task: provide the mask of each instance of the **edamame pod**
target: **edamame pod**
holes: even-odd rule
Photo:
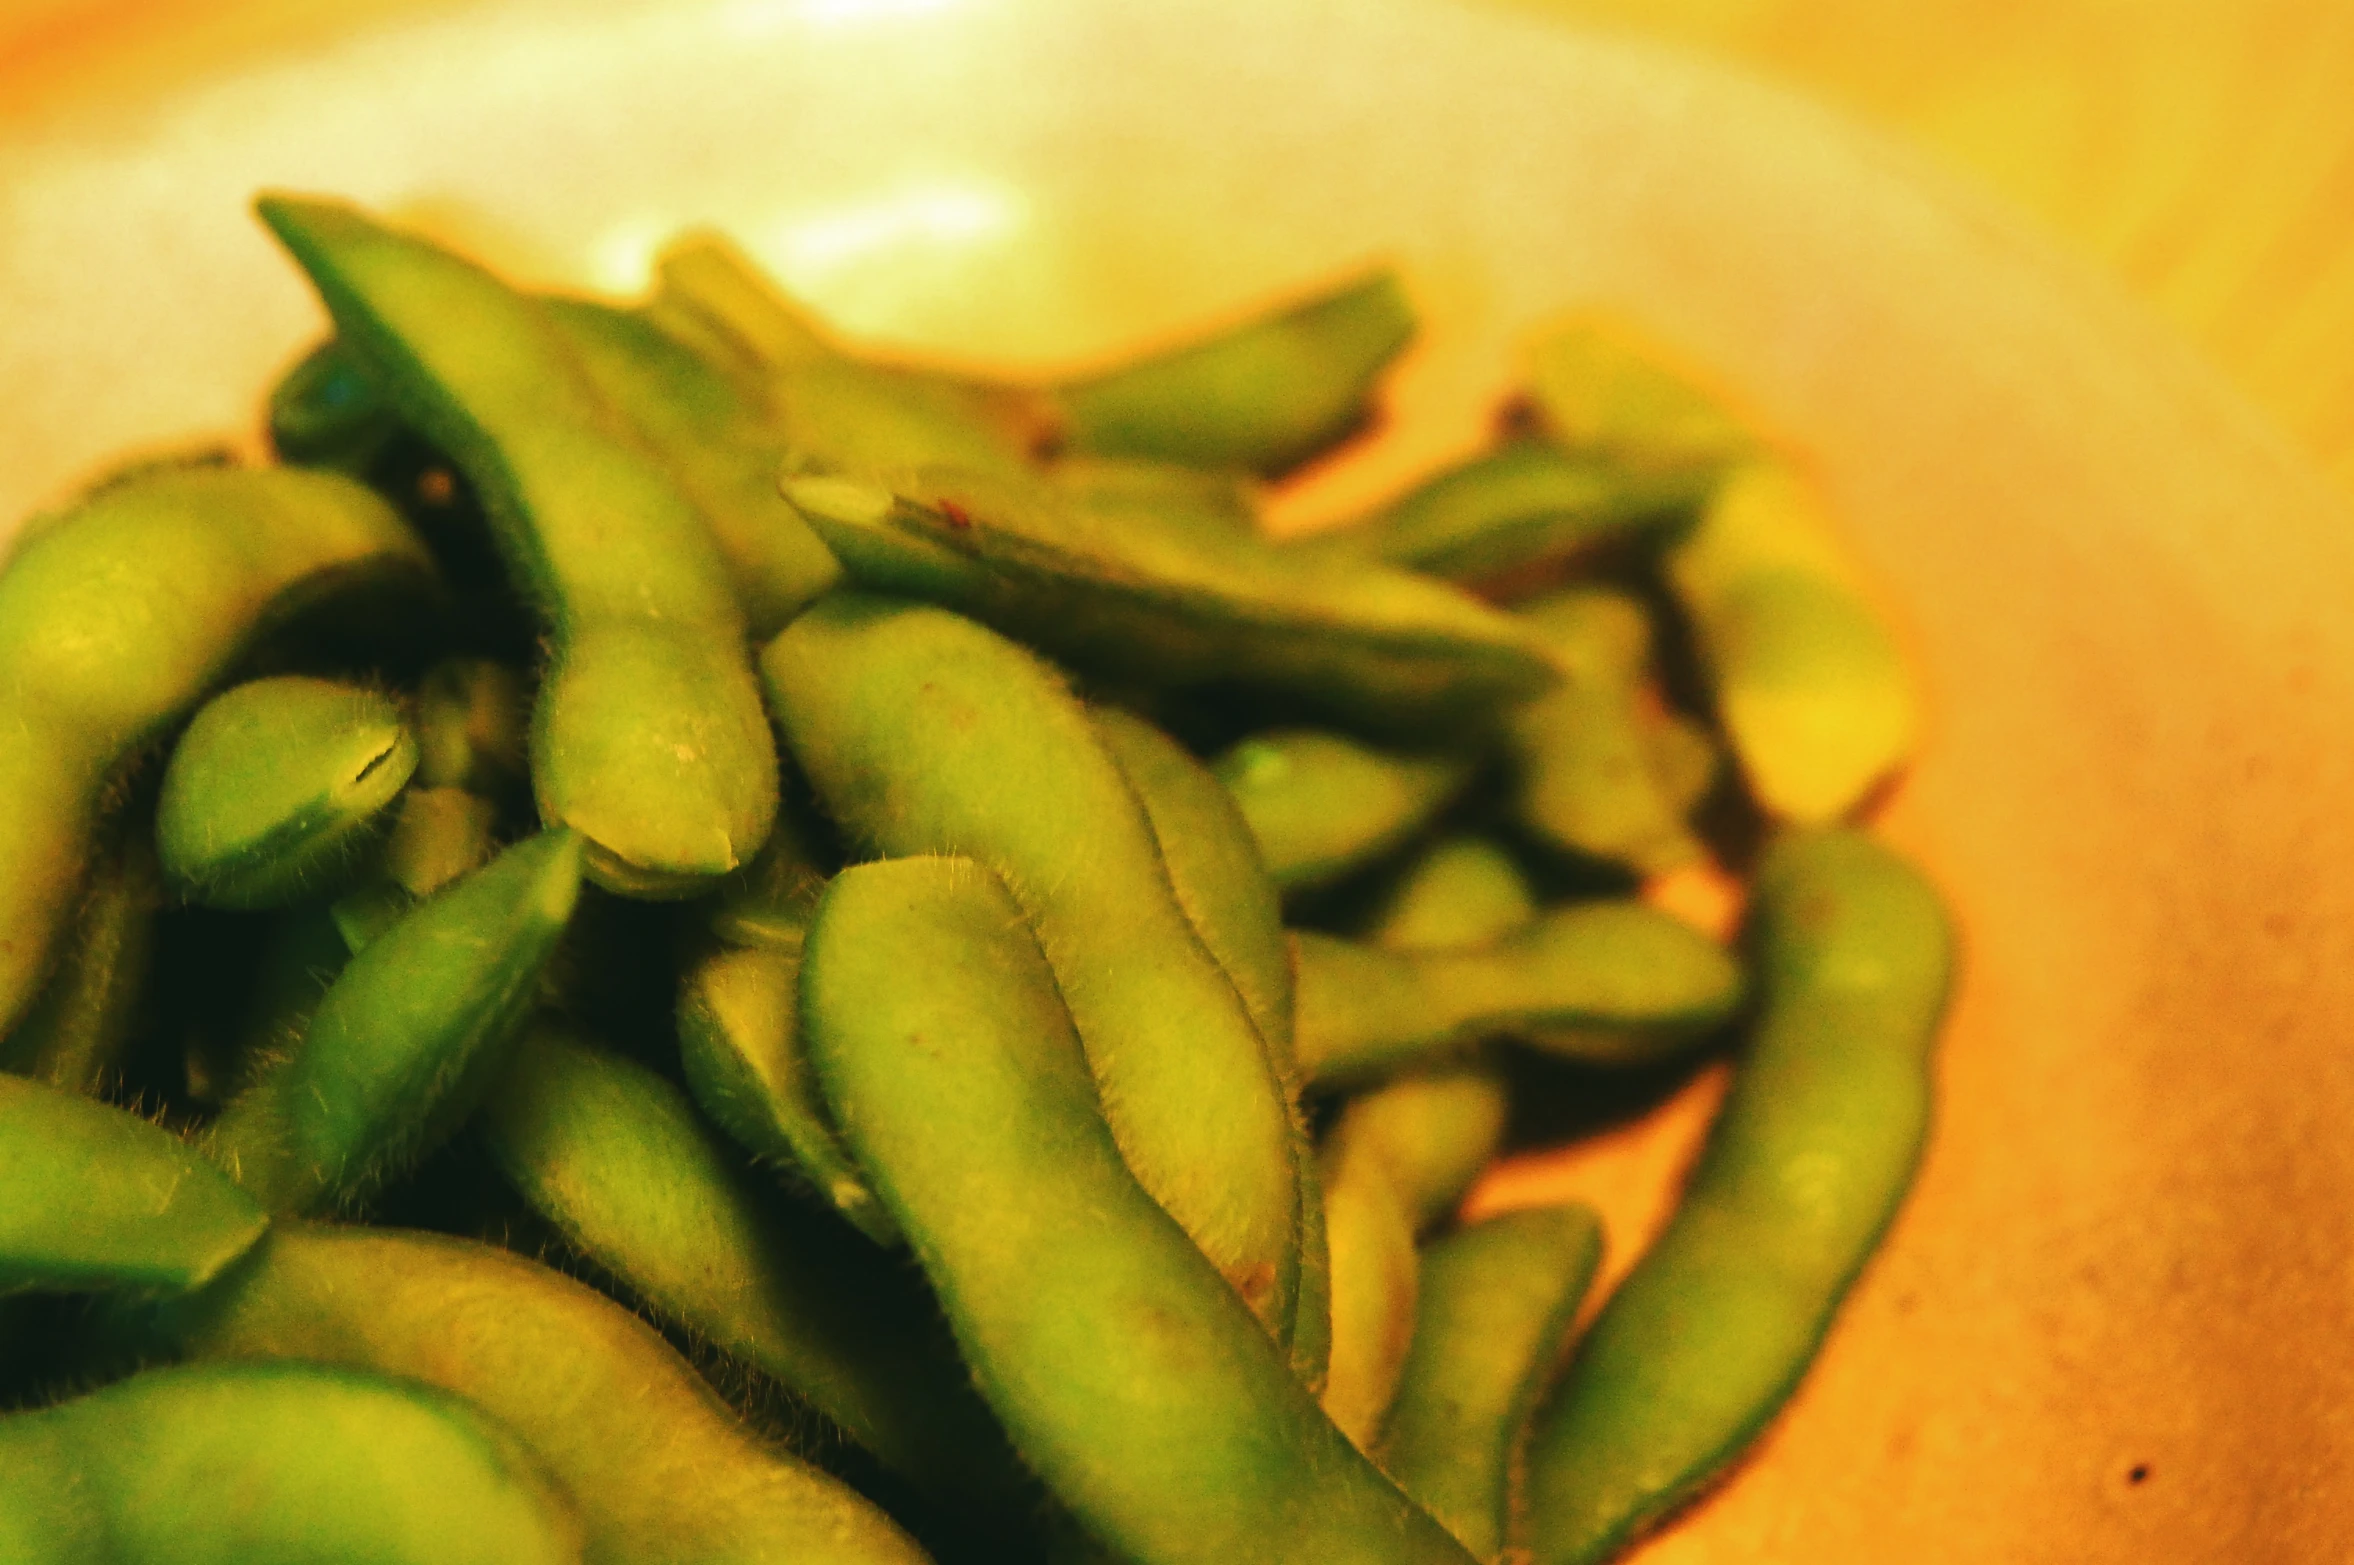
[[[414,787],[403,800],[384,848],[381,867],[385,879],[411,899],[422,899],[487,863],[495,848],[496,806],[488,799],[460,787]]]
[[[0,1036],[13,1029],[37,995],[74,909],[106,792],[137,750],[195,707],[263,636],[288,624],[348,609],[364,595],[426,595],[433,573],[425,548],[386,503],[353,481],[321,472],[178,467],[118,486],[48,521],[28,527],[0,575],[0,800]]]
[[[846,834],[875,852],[898,855],[961,850],[1002,873],[1046,944],[1130,1166],[1274,1331],[1289,1320],[1296,1283],[1296,1199],[1290,1106],[1272,1060],[1242,1001],[1178,905],[1148,818],[1080,705],[1051,666],[985,628],[936,607],[838,592],[808,611],[763,651],[760,665],[782,728],[814,790]]]
[[[798,1013],[799,948],[780,943],[722,948],[693,965],[681,987],[678,1018],[682,1071],[699,1106],[724,1133],[764,1163],[794,1175],[879,1245],[896,1246],[900,1239],[831,1124],[806,1057]]]
[[[1668,1514],[1747,1447],[1796,1385],[1909,1186],[1927,1132],[1931,1095],[1929,1058],[1948,991],[1953,935],[1936,893],[1908,863],[1859,832],[1833,831],[1787,837],[1770,847],[1758,867],[1751,909],[1761,997],[1756,1031],[1675,1215],[1604,1307],[1537,1423],[1529,1454],[1527,1542],[1540,1565],[1603,1561]]]
[[[1302,1067],[1312,1082],[1325,1083],[1428,1060],[1485,1038],[1510,1037],[1551,1052],[1602,1063],[1635,1063],[1661,1057],[1732,1017],[1742,997],[1741,971],[1721,948],[1679,920],[1634,902],[1599,901],[1558,908],[1492,945],[1465,950],[1395,951],[1303,931],[1295,932],[1299,999],[1297,1043]]]
[[[1627,322],[1590,312],[1557,322],[1534,342],[1530,351],[1531,399],[1540,423],[1555,440],[1573,451],[1599,454],[1630,470],[1707,475],[1755,451],[1758,441],[1718,398],[1671,364],[1670,355]]]
[[[269,1225],[263,1210],[177,1138],[126,1111],[53,1087],[0,1074],[0,1274],[0,1296],[19,1291],[116,1289],[182,1291],[205,1285],[251,1247]]]
[[[566,1565],[581,1558],[580,1529],[571,1504],[512,1436],[457,1398],[420,1386],[304,1364],[217,1364],[152,1370],[56,1406],[0,1418],[0,1556],[20,1565]]]
[[[934,464],[981,473],[1021,476],[1033,470],[1025,443],[984,394],[957,382],[903,369],[834,356],[773,365],[764,383],[772,425],[787,451],[787,472],[833,473],[875,479]]]
[[[1148,526],[1140,516],[1098,516],[1047,485],[926,468],[883,484],[840,478],[788,479],[785,492],[860,584],[953,607],[1083,667],[1102,668],[1154,687],[1231,681],[1289,695],[1381,732],[1477,727],[1548,686],[1553,677],[1534,638],[1513,619],[1444,584],[1378,564],[1300,554],[1254,538],[1205,539],[1176,525]]]
[[[1293,547],[1364,552],[1398,565],[1456,581],[1482,584],[1538,568],[1563,566],[1612,547],[1650,539],[1684,521],[1706,493],[1708,474],[1635,472],[1596,454],[1568,451],[1548,441],[1522,438],[1436,475],[1385,509],[1355,526],[1301,538]]]
[[[128,811],[109,830],[56,969],[31,1012],[0,1043],[0,1068],[94,1097],[118,1084],[126,1048],[131,1042],[151,961],[155,918],[165,899],[148,822]]]
[[[1392,1183],[1413,1232],[1419,1233],[1450,1216],[1503,1143],[1508,1105],[1504,1084],[1497,1071],[1478,1065],[1454,1065],[1399,1076],[1349,1101],[1329,1134],[1329,1146],[1364,1152]]]
[[[1157,462],[1124,459],[1075,457],[1056,462],[1048,472],[1054,484],[1099,518],[1136,517],[1140,526],[1190,533],[1211,542],[1260,536],[1259,514],[1250,490],[1237,475]]]
[[[1537,897],[1521,867],[1503,847],[1486,837],[1456,836],[1433,843],[1406,871],[1377,914],[1369,933],[1374,944],[1401,950],[1476,946],[1491,943],[1537,917]]]
[[[1603,1252],[1598,1216],[1582,1205],[1507,1211],[1437,1240],[1422,1251],[1418,1322],[1379,1450],[1386,1470],[1480,1559],[1493,1562],[1503,1555],[1510,1518],[1513,1468],[1538,1400],[1555,1371],[1557,1359]]]
[[[366,687],[300,676],[278,676],[235,686],[203,705],[175,746],[165,770],[155,819],[158,850],[166,878],[184,897],[210,905],[245,910],[283,907],[310,893],[330,891],[356,871],[362,848],[374,840],[381,816],[406,787],[418,763],[418,744],[393,699]]]
[[[332,336],[308,351],[273,387],[267,403],[267,425],[273,451],[286,463],[330,467],[359,476],[401,429],[398,418],[356,354]]]
[[[1645,875],[1695,862],[1704,852],[1660,767],[1660,745],[1681,743],[1656,737],[1668,721],[1652,679],[1651,628],[1640,601],[1608,588],[1578,588],[1550,596],[1522,609],[1525,616],[1546,638],[1561,677],[1554,689],[1514,715],[1509,731],[1517,764],[1516,813],[1541,839],[1571,853],[1625,864]]]
[[[248,1262],[201,1295],[153,1309],[144,1324],[161,1345],[194,1359],[298,1359],[421,1381],[464,1398],[513,1432],[579,1505],[591,1565],[922,1565],[925,1555],[881,1513],[835,1480],[751,1438],[734,1415],[651,1327],[587,1287],[526,1259],[476,1243],[435,1235],[290,1222],[279,1225]]]
[[[882,1462],[936,1496],[987,1507],[1020,1506],[1028,1497],[1017,1466],[945,1340],[929,1302],[900,1265],[809,1212],[757,1196],[679,1089],[639,1065],[583,1047],[549,1028],[528,1034],[485,1106],[481,1129],[498,1163],[524,1199],[588,1259],[619,1280],[654,1312],[767,1375],[807,1401]]]
[[[770,366],[840,356],[817,321],[781,292],[731,240],[716,231],[700,230],[681,235],[664,249],[656,260],[657,302],[674,315],[696,319],[713,338],[733,345],[748,364]]]
[[[487,658],[455,657],[443,660],[427,670],[417,688],[414,726],[420,753],[416,779],[421,786],[463,788],[492,799],[527,781],[528,695],[521,674],[509,665]]]
[[[1467,756],[1383,751],[1336,733],[1301,728],[1260,733],[1240,741],[1212,762],[1213,772],[1232,795],[1277,885],[1287,892],[1330,884],[1399,847],[1458,794],[1476,770],[1476,760]]]
[[[1129,362],[1089,379],[1065,383],[1054,390],[1069,450],[1160,459],[1197,467],[1282,473],[1339,440],[1368,419],[1374,382],[1415,333],[1415,318],[1396,273],[1384,267],[1353,277],[1232,327]]]
[[[1326,1418],[1220,1275],[1129,1170],[1105,1120],[1089,1065],[1023,909],[992,874],[968,860],[909,858],[851,867],[830,883],[811,926],[803,988],[814,1059],[838,1120],[944,1304],[976,1381],[1030,1466],[1097,1537],[1137,1565],[1274,1561],[1459,1562],[1467,1557],[1359,1454]]]
[[[839,579],[841,569],[777,489],[776,477],[787,446],[768,426],[765,410],[725,375],[640,314],[585,300],[554,298],[541,305],[601,396],[624,415],[709,523],[753,638],[766,639]]]
[[[749,859],[769,832],[777,801],[776,754],[749,667],[743,618],[702,515],[600,396],[537,306],[473,264],[339,204],[267,195],[257,210],[313,280],[345,340],[360,354],[403,418],[454,459],[481,501],[510,573],[548,630],[551,647],[534,714],[531,769],[543,821],[581,833],[592,880],[625,894],[680,897],[701,889]]]
[[[313,1213],[363,1194],[388,1166],[447,1136],[522,1021],[536,994],[541,973],[569,922],[580,891],[582,845],[576,834],[559,830],[526,841],[417,906],[356,954],[324,995],[296,1051],[263,1071],[227,1108],[204,1139],[208,1154],[274,1213]]]
[[[1291,954],[1282,924],[1281,901],[1251,827],[1232,794],[1207,767],[1154,725],[1119,708],[1093,708],[1095,730],[1144,808],[1177,900],[1206,948],[1235,985],[1280,1069],[1290,1072],[1293,1013]]]
[[[1664,574],[1692,621],[1725,732],[1751,790],[1767,813],[1802,825],[1826,825],[1848,814],[1909,757],[1918,735],[1918,703],[1911,672],[1852,561],[1835,538],[1814,485],[1785,463],[1761,460],[1740,465],[1725,478],[1694,530],[1664,556]]]
[[[1327,1415],[1360,1451],[1372,1452],[1406,1358],[1414,1328],[1418,1274],[1413,1221],[1375,1147],[1345,1136],[1327,1143],[1317,1168],[1323,1198],[1330,1271],[1330,1340],[1327,1378],[1319,1399]]]

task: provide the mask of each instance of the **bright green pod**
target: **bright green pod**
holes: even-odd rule
[[[766,639],[840,578],[838,564],[777,490],[777,476],[787,445],[770,427],[765,409],[725,374],[641,314],[586,300],[554,298],[541,305],[599,394],[629,422],[705,517],[729,571],[748,628],[754,639]]]
[[[1151,461],[1111,458],[1072,457],[1059,461],[1047,471],[1051,482],[1089,511],[1101,518],[1136,517],[1142,527],[1185,532],[1209,541],[1258,538],[1262,529],[1251,488],[1238,475]]]
[[[1449,1217],[1500,1149],[1506,1128],[1508,1101],[1503,1079],[1495,1070],[1474,1064],[1443,1066],[1398,1076],[1347,1102],[1329,1134],[1328,1147],[1365,1156],[1388,1175],[1414,1232],[1421,1232]]]
[[[391,1167],[445,1138],[483,1085],[537,997],[539,979],[570,920],[580,892],[582,845],[576,834],[558,830],[532,838],[417,905],[355,955],[323,996],[299,1044],[287,1057],[269,1065],[232,1101],[204,1138],[207,1154],[274,1213],[320,1212],[362,1195]]]
[[[1249,823],[1232,794],[1205,765],[1152,723],[1115,707],[1097,707],[1092,713],[1098,738],[1113,757],[1145,811],[1178,902],[1204,944],[1234,984],[1280,1067],[1290,1070],[1293,1012],[1291,955],[1283,927],[1280,897]]]
[[[248,1262],[203,1294],[149,1311],[143,1325],[159,1346],[196,1360],[292,1359],[347,1367],[425,1383],[465,1399],[514,1433],[578,1505],[591,1565],[920,1565],[925,1554],[877,1509],[835,1480],[758,1440],[653,1328],[586,1286],[514,1254],[446,1236],[293,1222],[279,1225]]]
[[[62,949],[60,962],[36,1004],[17,1027],[0,1040],[0,1068],[96,1097],[119,1083],[125,1052],[133,1038],[152,955],[154,922],[166,899],[146,820],[129,811],[111,826]]]
[[[1573,451],[1599,454],[1630,470],[1708,475],[1757,450],[1758,440],[1715,395],[1673,365],[1670,355],[1627,322],[1599,314],[1583,314],[1556,323],[1530,345],[1530,399],[1540,424],[1553,439]]]
[[[1486,945],[1532,921],[1540,911],[1536,894],[1521,866],[1505,848],[1486,837],[1454,836],[1432,843],[1409,867],[1378,910],[1367,936],[1375,944],[1396,949],[1424,949]]]
[[[1081,704],[1050,665],[985,628],[937,607],[837,592],[802,616],[763,652],[760,665],[782,729],[814,791],[847,836],[875,854],[906,855],[957,850],[987,863],[1011,885],[1049,952],[1130,1165],[1274,1331],[1289,1321],[1296,1282],[1296,1203],[1291,1112],[1282,1080],[1236,989],[1199,938],[1174,893],[1149,819]]]
[[[1547,687],[1553,677],[1534,638],[1516,621],[1450,586],[1376,563],[1311,556],[1251,537],[1203,537],[1176,521],[1154,526],[1146,515],[1099,515],[1048,485],[938,468],[918,470],[883,484],[842,478],[788,479],[785,491],[856,580],[870,588],[941,602],[1067,660],[1154,687],[1233,683],[1280,693],[1384,733],[1477,728]]]
[[[1599,901],[1559,907],[1491,945],[1461,950],[1394,951],[1300,930],[1294,934],[1298,960],[1298,1054],[1311,1082],[1331,1083],[1439,1059],[1483,1039],[1508,1037],[1566,1057],[1611,1064],[1633,1064],[1661,1058],[1732,1018],[1743,996],[1741,970],[1722,948],[1676,918],[1631,901]]]
[[[139,750],[193,710],[262,639],[292,624],[336,616],[371,598],[424,597],[433,589],[427,550],[386,503],[354,481],[322,472],[180,467],[117,486],[23,532],[0,575],[0,774],[0,1001],[0,1036],[13,1029],[37,996],[72,917],[110,787]]]
[[[1803,825],[1829,824],[1851,813],[1909,757],[1918,739],[1920,712],[1914,679],[1891,629],[1876,608],[1859,570],[1835,536],[1816,485],[1783,462],[1760,459],[1729,473],[1694,529],[1662,559],[1666,578],[1691,621],[1725,732],[1751,791],[1769,815]]]
[[[1234,798],[1278,887],[1288,892],[1327,885],[1382,858],[1408,841],[1460,792],[1478,768],[1475,757],[1444,754],[1413,754],[1379,749],[1337,733],[1306,729],[1269,730],[1242,740],[1212,761],[1213,772]]]
[[[399,419],[357,355],[332,336],[311,349],[274,384],[267,400],[267,425],[273,451],[287,463],[329,467],[356,474],[363,472],[400,430]]]
[[[1414,336],[1416,320],[1397,275],[1385,266],[1351,278],[1227,328],[1055,388],[1067,448],[1075,451],[1158,459],[1203,468],[1239,469],[1271,474],[1288,470],[1342,439],[1368,419],[1376,380]]]
[[[903,1264],[848,1235],[817,1214],[757,1192],[678,1088],[644,1068],[540,1027],[526,1037],[483,1109],[481,1132],[503,1171],[527,1203],[602,1271],[621,1281],[651,1312],[758,1370],[806,1401],[882,1462],[932,1494],[973,1503],[1020,1504],[1025,1497],[1016,1466],[941,1333],[927,1297],[909,1284]]]
[[[778,944],[743,947],[723,946],[692,965],[680,989],[678,1025],[682,1071],[696,1102],[720,1129],[758,1160],[811,1190],[875,1242],[894,1247],[900,1239],[830,1122],[807,1058],[798,1015],[799,949]]]
[[[335,886],[356,872],[363,848],[374,843],[382,814],[404,790],[418,763],[418,746],[396,701],[375,689],[301,676],[278,676],[236,685],[203,705],[175,745],[164,774],[156,815],[157,845],[165,878],[181,896],[206,905],[248,910],[280,907]]]
[[[1604,1561],[1670,1514],[1750,1445],[1797,1385],[1908,1189],[1928,1131],[1932,1097],[1931,1054],[1949,989],[1954,936],[1936,891],[1905,860],[1856,831],[1790,835],[1770,847],[1758,866],[1750,908],[1760,988],[1757,1024],[1732,1086],[1670,1223],[1606,1303],[1536,1424],[1528,1455],[1527,1545],[1541,1565]]]
[[[1684,522],[1707,493],[1706,474],[1633,472],[1604,457],[1565,449],[1546,440],[1518,439],[1434,476],[1373,516],[1353,526],[1300,539],[1294,547],[1363,552],[1407,568],[1463,583],[1489,583],[1518,574],[1573,565],[1607,549],[1650,540]]]
[[[829,884],[810,929],[803,989],[815,1063],[837,1118],[942,1301],[977,1384],[1032,1469],[1099,1540],[1136,1565],[1277,1561],[1462,1562],[1462,1551],[1354,1449],[1320,1409],[1231,1287],[1129,1169],[1106,1121],[1093,1074],[1024,910],[997,878],[970,860],[908,858],[852,867]]]
[[[1511,1517],[1512,1476],[1538,1400],[1549,1385],[1578,1310],[1602,1256],[1603,1236],[1598,1215],[1581,1205],[1508,1211],[1438,1239],[1422,1250],[1418,1319],[1379,1451],[1386,1470],[1479,1559],[1496,1562],[1503,1556]]]
[[[527,780],[529,701],[522,674],[506,664],[487,658],[452,657],[431,666],[418,683],[413,724],[419,746],[418,782],[421,786],[463,788],[487,797],[497,797]]]
[[[1545,637],[1561,677],[1554,689],[1513,716],[1509,731],[1516,764],[1515,813],[1540,839],[1571,853],[1624,864],[1640,873],[1653,874],[1694,862],[1705,854],[1660,764],[1660,734],[1668,719],[1655,689],[1650,622],[1639,600],[1607,588],[1578,588],[1550,596],[1523,608],[1524,617]]]
[[[1023,476],[1032,470],[1027,447],[985,394],[956,381],[902,368],[836,357],[773,365],[764,383],[773,428],[787,450],[786,471],[842,474],[876,480],[934,464],[982,473]]]
[[[20,1565],[566,1565],[581,1559],[580,1528],[571,1503],[512,1436],[456,1397],[419,1386],[334,1369],[290,1364],[219,1364],[154,1369],[56,1406],[0,1418],[0,1556]]]
[[[592,880],[627,895],[689,896],[748,861],[768,834],[777,804],[777,758],[749,665],[744,619],[704,517],[596,388],[542,310],[479,267],[340,204],[268,195],[257,210],[311,278],[346,341],[366,362],[405,421],[451,457],[473,486],[512,578],[548,632],[549,654],[534,712],[531,772],[543,821],[581,833]]]
[[[1326,1414],[1360,1451],[1373,1452],[1412,1340],[1419,1280],[1413,1219],[1376,1148],[1356,1138],[1329,1140],[1318,1163],[1328,1246],[1330,1333],[1327,1376],[1319,1398]]]
[[[262,1209],[178,1138],[131,1113],[59,1088],[0,1074],[0,1260],[0,1292],[124,1289],[175,1292],[204,1286],[252,1246],[269,1224]]]

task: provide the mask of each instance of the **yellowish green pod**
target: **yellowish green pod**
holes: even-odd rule
[[[63,942],[60,962],[34,1007],[0,1042],[0,1068],[96,1097],[119,1085],[125,1052],[133,1040],[153,949],[154,922],[166,899],[147,821],[130,811],[111,824],[90,875],[78,913]]]
[[[1232,795],[1277,886],[1289,892],[1329,884],[1399,848],[1457,795],[1478,768],[1476,757],[1448,754],[1421,754],[1382,750],[1335,732],[1285,728],[1243,738],[1211,763],[1214,773]]]
[[[1449,836],[1432,843],[1407,869],[1379,908],[1368,934],[1373,944],[1398,949],[1426,949],[1485,945],[1530,922],[1539,912],[1536,894],[1521,866],[1503,846],[1484,836]]]
[[[1626,320],[1590,312],[1555,322],[1531,344],[1530,396],[1541,425],[1556,442],[1573,451],[1603,456],[1624,469],[1656,473],[1711,473],[1758,450],[1757,439],[1716,394],[1676,367],[1669,353]]]

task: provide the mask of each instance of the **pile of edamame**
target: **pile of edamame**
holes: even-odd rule
[[[1367,426],[1415,318],[1397,277],[1378,269],[1156,355],[1055,384],[996,383],[857,353],[716,236],[679,239],[639,303],[543,297],[346,204],[269,195],[259,214],[325,301],[334,330],[271,394],[271,465],[200,451],[135,462],[22,529],[0,578],[0,1557],[32,1561],[697,1562],[1594,1562],[1613,1557],[1734,1463],[1799,1381],[1920,1158],[1953,937],[1922,875],[1855,825],[1915,744],[1912,677],[1805,471],[1614,322],[1578,318],[1540,336],[1494,446],[1347,528],[1279,541],[1259,521],[1267,487]],[[1576,1205],[1457,1219],[1482,1171],[1627,1090],[1730,1056],[1734,1083],[1673,1218],[1598,1308],[1585,1297],[1610,1234]],[[1739,929],[1703,929],[1667,911],[1690,884],[1741,888]]]

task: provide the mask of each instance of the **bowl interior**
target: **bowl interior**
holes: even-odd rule
[[[674,227],[717,222],[854,333],[1000,368],[1080,364],[1380,254],[1399,259],[1430,322],[1377,444],[1281,498],[1285,525],[1313,526],[1480,442],[1521,332],[1565,305],[1607,301],[1706,363],[1821,469],[1860,550],[1902,613],[1934,695],[1934,742],[1885,820],[1951,890],[1967,930],[1967,976],[1943,1060],[1941,1125],[1920,1188],[1792,1410],[1752,1463],[1642,1557],[1663,1560],[2320,1558],[2354,1506],[2354,1249],[2342,1237],[2354,1196],[2354,1049],[2354,875],[2354,635],[2339,607],[2354,584],[2346,509],[2297,456],[2134,310],[1911,160],[1801,100],[1696,60],[1449,1],[740,0],[354,4],[327,26],[260,0],[220,0],[87,49],[22,93],[0,80],[0,530],[122,447],[252,431],[258,394],[321,318],[245,210],[261,185],[341,192],[424,223],[532,279],[629,290]],[[1690,1102],[1549,1172],[1556,1188],[1599,1194],[1630,1246],[1699,1121]]]

